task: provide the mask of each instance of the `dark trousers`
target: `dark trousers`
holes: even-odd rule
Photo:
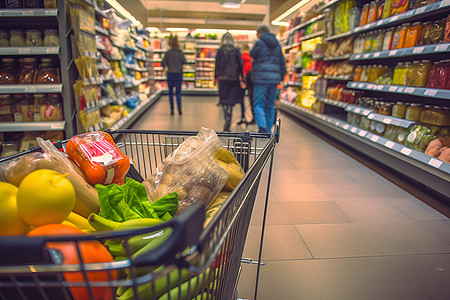
[[[249,97],[251,107],[252,119],[254,119],[254,87],[253,83],[251,79],[251,72],[249,71],[246,75],[245,77],[247,86],[248,97]]]
[[[182,78],[182,73],[167,73],[167,80],[169,96],[170,107],[172,112],[174,111],[173,94],[173,90],[175,87],[175,91],[177,104],[178,111],[181,112],[181,89],[183,77]]]
[[[231,122],[232,118],[232,115],[233,105],[222,105],[223,110],[224,114],[225,123],[223,131],[228,132],[230,131]]]

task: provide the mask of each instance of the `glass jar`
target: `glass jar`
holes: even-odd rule
[[[427,60],[423,60],[417,65],[416,74],[416,78],[411,84],[412,86],[421,87],[425,87],[425,86],[427,82],[431,67],[431,61]]]
[[[418,69],[420,61],[416,60],[417,61],[414,61],[408,69],[406,73],[405,81],[405,85],[410,86],[412,86],[418,76]]]
[[[2,61],[2,67],[0,70],[0,84],[16,84],[17,82],[17,68],[15,60],[12,58],[3,58]]]
[[[393,35],[395,30],[395,28],[390,28],[385,31],[385,33],[383,41],[382,49],[383,51],[388,50],[390,50],[392,46]]]
[[[56,29],[45,29],[44,32],[44,38],[43,42],[44,46],[49,47],[55,46],[59,46],[60,44],[59,37]]]
[[[417,45],[420,37],[420,33],[422,28],[422,23],[420,22],[414,22],[411,27],[407,30],[404,44],[404,48],[413,47]]]
[[[59,69],[54,66],[53,61],[52,59],[48,58],[43,58],[40,63],[36,78],[36,83],[41,84],[60,83],[59,70]]]
[[[393,36],[392,45],[391,49],[399,49],[404,47],[406,33],[410,26],[410,23],[405,23],[400,26],[397,27],[395,31]]]
[[[18,83],[21,84],[31,84],[35,82],[35,78],[37,69],[37,59],[35,58],[26,58],[23,60],[23,64],[20,68],[19,80]]]
[[[43,0],[44,8],[57,8],[57,1],[55,0]]]
[[[353,81],[360,81],[361,77],[362,69],[361,65],[357,65],[354,72],[354,76]]]
[[[13,29],[9,31],[10,35],[10,38],[9,43],[11,47],[24,47],[26,43],[25,38],[25,33],[23,30],[17,29]]]
[[[371,52],[372,52],[372,45],[374,37],[374,34],[372,33],[370,33],[365,36],[364,45],[363,53],[364,51],[364,53]]]
[[[30,29],[28,30],[26,30],[26,41],[25,45],[28,46],[43,46],[42,34],[40,30]]]
[[[381,105],[380,101],[376,101],[374,102],[373,111],[375,113],[379,113],[380,105]]]
[[[7,30],[0,30],[0,47],[9,47],[9,34]]]
[[[367,24],[369,15],[369,11],[370,7],[369,8],[369,3],[365,3],[367,4],[364,4],[361,10],[359,25],[359,26],[363,26],[363,25]]]
[[[405,103],[401,102],[396,102],[392,109],[392,116],[395,117],[403,119],[404,118],[406,113],[406,109],[407,107]]]
[[[418,43],[420,45],[426,45],[430,43],[429,41],[430,31],[431,33],[432,22],[424,22],[422,25],[422,29],[420,35]]]
[[[389,103],[384,103],[380,105],[378,113],[384,115],[389,115],[389,117],[392,113],[392,104],[388,102]]]
[[[402,69],[405,69],[404,63],[403,62],[399,62],[394,69],[393,78],[392,84],[393,83],[395,85],[400,85],[400,74]]]
[[[363,82],[367,82],[368,78],[368,68],[367,66],[363,66],[362,68],[360,81]]]
[[[405,114],[405,119],[411,121],[418,122],[420,119],[420,115],[422,110],[422,106],[421,105],[416,103],[411,103],[407,108]]]
[[[382,51],[383,47],[383,43],[385,34],[385,31],[383,30],[378,30],[372,44],[372,51]]]
[[[449,14],[446,20],[445,30],[444,35],[443,42],[446,43],[450,42],[450,14]]]
[[[375,22],[377,18],[378,8],[378,3],[375,1],[371,1],[369,6],[369,10],[368,19],[367,23],[371,23]]]
[[[14,120],[12,113],[12,107],[13,101],[10,95],[0,95],[0,122],[13,122]]]

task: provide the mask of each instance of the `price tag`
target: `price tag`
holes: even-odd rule
[[[348,129],[349,127],[348,123],[347,125],[346,123],[343,127],[344,129]]]
[[[355,108],[354,111],[356,113],[360,113],[361,109],[359,108]]]
[[[357,128],[353,127],[349,130],[354,133],[357,131]]]
[[[18,52],[20,53],[18,54],[30,54],[31,52],[31,48],[19,48]]]
[[[363,28],[359,27],[356,27],[354,30],[354,32],[357,32],[361,30]]]
[[[424,47],[416,47],[415,49],[414,47],[413,53],[422,53],[424,49]]]
[[[441,44],[443,45],[438,45],[435,47],[435,51],[446,51],[449,45],[450,44]]]
[[[425,95],[430,96],[434,96],[436,95],[438,91],[437,90],[427,89],[426,89],[424,93]]]
[[[421,13],[425,12],[425,7],[421,7],[417,9],[415,13],[417,14],[421,14]]]
[[[395,143],[391,141],[386,141],[385,146],[392,149],[394,147]]]
[[[375,116],[376,115],[370,114],[368,115],[368,119],[373,119]]]
[[[379,138],[378,136],[374,135],[369,139],[372,140],[374,142],[378,142]]]
[[[450,4],[450,0],[446,0],[442,1],[439,7],[441,8],[442,7],[449,6]]]
[[[390,87],[389,87],[388,91],[393,92],[397,91],[397,87],[393,86],[392,86]]]
[[[358,88],[363,88],[364,84],[358,84]]]
[[[391,50],[393,51],[389,51],[388,55],[391,56],[393,56],[397,54],[397,50]]]
[[[437,168],[438,168],[442,165],[442,161],[432,158],[431,158],[429,162],[428,163],[428,164],[433,166]]]
[[[35,86],[28,86],[24,88],[24,92],[27,93],[33,93],[37,92],[37,87]]]
[[[394,16],[390,18],[392,19],[389,20],[389,22],[393,22],[397,20],[398,18],[398,16]]]
[[[374,87],[374,85],[372,84],[370,84],[368,85],[367,86],[368,89],[373,89]]]
[[[377,85],[376,88],[378,90],[383,90],[384,86],[382,85]]]
[[[51,47],[50,47],[46,49],[46,53],[52,53],[57,52],[57,48]]]
[[[355,83],[353,83],[349,86],[354,87],[356,87],[357,84]]]
[[[412,153],[412,150],[408,148],[404,147],[401,149],[401,153],[402,153],[408,156]]]
[[[373,57],[377,58],[375,57],[380,57],[380,53],[378,52],[376,53],[375,54],[374,52]]]
[[[392,119],[388,118],[384,118],[382,122],[389,125],[392,121]]]
[[[399,88],[398,88],[397,92],[400,93],[402,93],[404,89],[405,88],[401,87]]]
[[[368,133],[366,131],[362,130],[361,129],[358,133],[359,136],[363,137]]]
[[[379,26],[383,24],[385,22],[383,20],[379,20],[376,24],[376,26]]]
[[[357,54],[356,56],[355,54],[355,59],[359,59],[361,56],[361,54]]]
[[[405,13],[405,17],[409,17],[414,13],[411,11],[407,11],[409,12]]]
[[[364,53],[363,58],[367,58],[371,55],[368,54],[365,54]]]
[[[371,25],[371,24],[368,24],[364,26],[363,29],[367,29],[372,26]]]
[[[34,16],[34,11],[30,10],[32,11],[27,11],[29,10],[25,11],[22,11],[22,16]]]
[[[337,121],[335,121],[335,125],[338,126],[339,126],[339,122]]]
[[[416,88],[405,88],[405,93],[414,93],[415,89]]]
[[[54,15],[55,14],[54,10],[45,10],[45,13],[43,14],[48,15]]]
[[[62,122],[58,122],[56,123],[52,123],[50,126],[51,129],[63,129],[64,125],[64,123]]]

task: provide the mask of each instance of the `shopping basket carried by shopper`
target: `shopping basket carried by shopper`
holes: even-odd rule
[[[120,299],[234,299],[237,294],[237,284],[241,268],[241,259],[256,196],[263,171],[268,167],[267,186],[265,193],[265,209],[267,206],[275,145],[279,141],[280,124],[278,120],[273,134],[246,133],[217,133],[224,148],[233,154],[245,171],[244,177],[229,195],[205,227],[205,208],[201,203],[190,206],[171,220],[155,226],[121,231],[108,231],[78,236],[30,237],[16,236],[0,237],[0,299]],[[144,179],[150,176],[168,155],[188,138],[198,132],[119,130],[111,133],[122,152],[132,160],[137,171]],[[125,253],[114,261],[103,263],[86,263],[81,250],[84,245],[92,241],[106,242],[115,240],[123,241]],[[160,234],[169,231],[170,233],[164,242],[138,256],[131,255],[130,239],[151,234]],[[70,246],[76,253],[77,263],[61,265],[63,253],[50,245],[61,244]],[[264,210],[257,270],[259,275],[266,209]],[[0,158],[0,162],[7,162],[10,158]],[[257,275],[255,287],[255,298],[258,281]]]

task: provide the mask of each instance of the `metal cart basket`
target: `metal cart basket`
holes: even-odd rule
[[[200,204],[190,206],[177,216],[169,221],[155,226],[139,229],[116,232],[102,232],[80,236],[48,237],[0,237],[0,299],[49,299],[82,299],[75,291],[81,292],[85,299],[235,299],[237,294],[237,285],[241,268],[241,259],[258,188],[264,168],[268,167],[267,187],[259,253],[255,289],[255,299],[257,290],[260,261],[275,146],[279,138],[281,120],[277,120],[274,134],[246,133],[217,133],[224,147],[234,154],[246,172],[245,176],[231,193],[205,228],[205,208]],[[143,178],[149,177],[160,163],[187,138],[197,134],[197,132],[119,130],[111,133],[122,152],[132,159],[137,170]],[[108,240],[122,240],[127,255],[115,261],[106,263],[85,263],[82,254],[82,244],[91,241],[104,242]],[[139,235],[158,232],[171,227],[171,234],[164,243],[141,256],[135,257],[129,252],[128,239]],[[79,264],[61,264],[61,254],[48,244],[65,242],[76,249]],[[78,280],[68,280],[68,274],[78,274]]]

